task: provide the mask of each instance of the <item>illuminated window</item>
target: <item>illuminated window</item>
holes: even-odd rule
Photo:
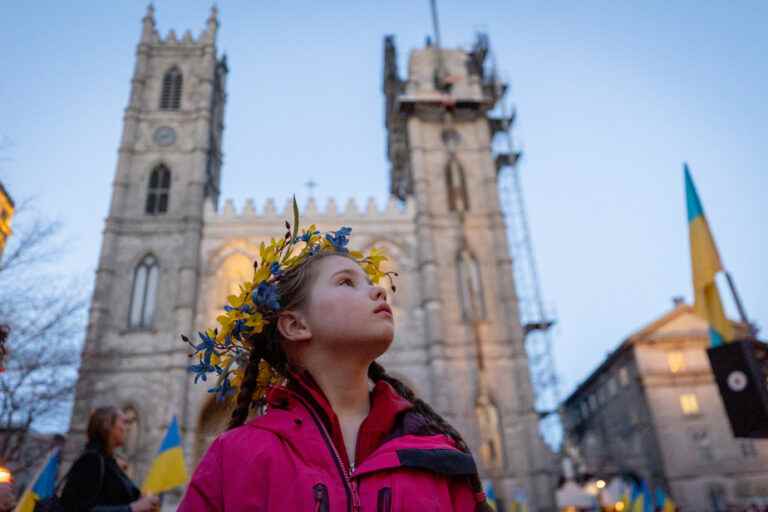
[[[684,394],[680,396],[681,411],[686,415],[694,415],[699,413],[699,407],[696,395],[694,394]]]
[[[629,378],[628,371],[626,367],[622,367],[619,371],[619,380],[622,386],[627,386],[629,383]]]
[[[667,354],[667,359],[669,368],[672,373],[677,373],[685,369],[686,365],[684,356],[681,351],[672,351]]]
[[[228,296],[233,295],[239,296],[241,292],[240,285],[244,282],[251,279],[253,275],[253,259],[249,256],[238,251],[231,254],[222,262],[216,273],[216,294],[215,298],[217,308],[223,309],[227,302]]]
[[[612,396],[616,394],[618,390],[618,386],[617,385],[615,377],[611,377],[608,381],[608,389],[610,396]]]

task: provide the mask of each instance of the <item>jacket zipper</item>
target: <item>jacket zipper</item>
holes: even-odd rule
[[[352,480],[351,475],[345,470],[343,462],[328,433],[327,430],[320,419],[308,404],[304,403],[303,399],[297,397],[308,411],[314,422],[320,431],[325,442],[334,457],[335,463],[345,485],[345,490],[347,495],[348,505],[347,510],[354,512],[359,512],[361,507],[358,493],[355,484]]]
[[[313,510],[315,512],[329,512],[329,506],[328,493],[327,486],[321,483],[317,483],[313,488],[315,499],[315,506]]]

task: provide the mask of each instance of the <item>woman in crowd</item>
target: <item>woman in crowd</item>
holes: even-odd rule
[[[82,454],[77,458],[67,476],[60,500],[67,512],[154,512],[159,510],[159,499],[155,496],[141,496],[141,492],[119,466],[115,456],[115,450],[124,444],[126,429],[126,418],[117,407],[109,406],[95,409],[89,419],[87,431],[88,442]]]

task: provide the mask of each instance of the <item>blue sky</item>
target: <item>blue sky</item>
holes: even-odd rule
[[[681,162],[689,162],[724,261],[736,280],[749,314],[764,327],[768,321],[768,251],[765,152],[768,129],[767,3],[761,2],[494,2],[442,1],[439,8],[445,46],[469,46],[477,30],[486,31],[518,112],[515,137],[526,153],[520,169],[546,304],[558,313],[554,355],[567,392],[627,335],[669,309],[672,295],[692,296]],[[277,2],[221,0],[219,48],[227,53],[230,66],[224,152],[223,195],[242,205],[249,196],[259,204],[271,196],[281,204],[292,192],[306,198],[305,181],[315,179],[318,200],[376,197],[383,204],[388,191],[381,81],[383,35],[395,34],[401,65],[431,30],[428,1],[343,1],[318,3],[306,1]],[[145,1],[70,2],[3,2],[0,13],[5,28],[0,34],[5,73],[0,83],[0,134],[13,142],[0,163],[0,179],[17,200],[34,196],[40,208],[63,222],[71,251],[52,270],[78,276],[91,285],[110,195],[119,138]],[[157,0],[158,29],[200,33],[211,3],[199,0]]]

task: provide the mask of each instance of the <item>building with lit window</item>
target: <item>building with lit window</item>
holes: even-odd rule
[[[692,307],[676,298],[674,308],[653,322],[627,337],[563,403],[562,417],[569,448],[576,455],[577,473],[586,479],[608,481],[618,476],[643,479],[651,487],[663,487],[684,510],[707,511],[724,511],[728,505],[742,506],[752,503],[765,504],[768,493],[768,440],[734,439],[706,353],[709,343],[706,322],[694,314]]]
[[[11,197],[0,181],[0,257],[2,256],[6,243],[12,232],[10,226],[15,206]]]

